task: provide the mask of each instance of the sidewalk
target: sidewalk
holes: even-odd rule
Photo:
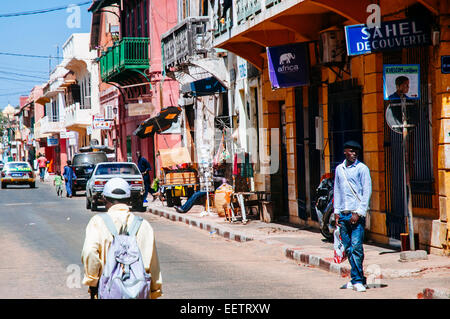
[[[305,264],[311,267],[317,267],[344,277],[349,276],[350,268],[348,261],[338,264],[333,263],[333,243],[325,242],[319,231],[311,227],[291,226],[272,223],[265,223],[258,220],[250,220],[245,226],[241,222],[233,223],[226,222],[223,217],[213,216],[200,216],[204,206],[195,205],[187,214],[177,213],[174,208],[166,207],[159,200],[148,203],[148,212],[177,222],[181,222],[202,229],[216,235],[240,242],[253,241],[260,241],[266,244],[279,246],[281,253],[299,264]],[[430,272],[438,272],[450,276],[450,258],[429,254],[427,260],[404,262],[399,261],[400,251],[391,247],[382,247],[376,243],[364,243],[365,256],[364,265],[367,278],[378,279],[388,279],[414,277]]]

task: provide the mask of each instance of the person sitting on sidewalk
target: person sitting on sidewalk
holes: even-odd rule
[[[98,285],[101,275],[105,265],[108,251],[113,240],[113,236],[101,216],[98,213],[91,218],[86,228],[86,234],[81,256],[84,267],[84,277],[82,283],[89,287],[89,291],[92,299],[97,299]],[[110,217],[117,230],[126,228],[130,229],[136,216],[131,213],[128,206],[130,200],[131,192],[130,186],[123,178],[111,178],[105,185],[102,195],[106,202],[107,215]],[[144,266],[146,272],[151,275],[151,279],[149,299],[155,299],[162,296],[162,279],[156,245],[154,232],[149,222],[144,219],[141,224],[136,234],[136,238]]]
[[[346,159],[336,167],[334,187],[334,212],[337,224],[340,226],[340,233],[347,257],[351,266],[351,280],[342,288],[353,289],[359,292],[366,292],[366,278],[363,271],[363,262],[364,258],[363,243],[366,213],[367,212],[372,191],[372,186],[369,168],[364,164],[358,161],[357,157],[362,147],[357,142],[349,141],[344,144],[344,154]]]
[[[200,198],[206,195],[208,193],[205,191],[196,191],[192,196],[188,198],[184,205],[180,206],[174,206],[175,210],[179,213],[187,213],[193,206],[197,201]],[[215,177],[213,178],[215,182],[219,181],[222,183],[221,184],[216,186],[218,187],[224,183],[227,183],[227,179],[222,177]]]

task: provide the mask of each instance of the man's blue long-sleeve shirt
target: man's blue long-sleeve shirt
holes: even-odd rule
[[[344,162],[338,165],[335,172],[334,193],[334,213],[338,214],[343,211],[354,211],[359,215],[365,217],[368,209],[372,191],[372,185],[369,168],[364,164],[357,160],[351,165],[347,167],[346,164],[346,159]],[[344,174],[344,169],[348,180],[359,199],[356,198],[346,180]]]

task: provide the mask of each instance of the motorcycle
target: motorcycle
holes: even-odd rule
[[[333,242],[334,236],[334,232],[336,228],[336,222],[334,212],[333,198],[334,178],[331,174],[327,173],[321,177],[320,183],[316,189],[316,200],[315,209],[318,219],[320,226],[320,231],[327,241]]]

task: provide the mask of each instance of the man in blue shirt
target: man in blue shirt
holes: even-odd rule
[[[340,233],[351,268],[351,281],[344,287],[348,289],[353,289],[361,292],[365,291],[366,280],[363,270],[363,262],[364,258],[363,243],[366,214],[368,209],[372,190],[372,185],[369,168],[357,159],[361,147],[356,141],[349,141],[344,144],[344,152],[345,158],[344,162],[338,165],[335,172],[334,193],[334,212],[340,229]]]
[[[73,169],[71,166],[71,162],[72,161],[68,160],[66,166],[64,167],[63,176],[65,180],[66,191],[67,193],[67,197],[71,198],[72,196],[72,191],[73,181],[77,178]]]
[[[144,194],[143,199],[144,197],[144,203],[147,203],[147,198],[148,194],[150,191],[150,176],[151,166],[150,164],[145,157],[142,156],[140,151],[137,151],[136,154],[138,159],[138,163],[137,164],[140,171],[143,177],[144,183]]]

